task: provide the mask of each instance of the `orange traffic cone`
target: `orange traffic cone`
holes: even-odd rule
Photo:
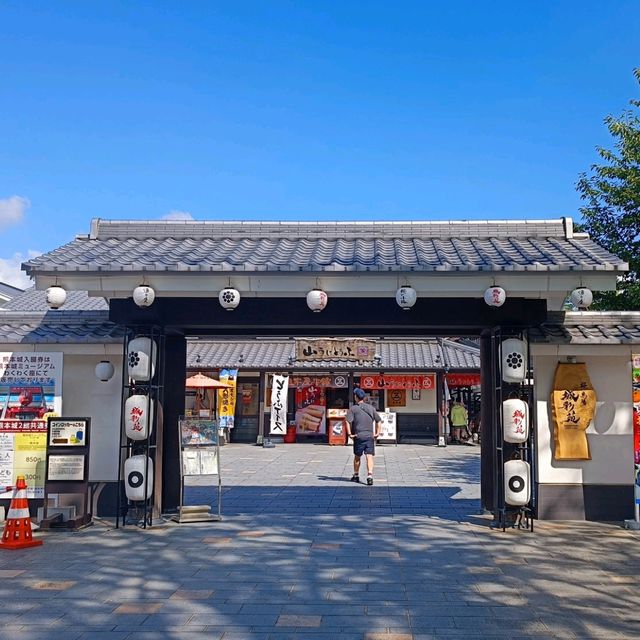
[[[6,487],[7,492],[13,488],[14,492],[10,505],[3,534],[0,543],[0,548],[13,549],[18,549],[38,546],[43,544],[42,540],[33,539],[26,489],[27,487],[24,476],[18,476],[15,487]]]

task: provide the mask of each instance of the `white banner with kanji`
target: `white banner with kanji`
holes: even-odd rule
[[[285,435],[287,424],[288,381],[288,376],[274,375],[272,380],[271,401],[270,432],[271,435]]]

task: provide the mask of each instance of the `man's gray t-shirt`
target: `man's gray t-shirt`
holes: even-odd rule
[[[364,403],[351,406],[348,412],[346,420],[351,424],[351,430],[355,437],[359,439],[373,438],[374,432],[374,422],[380,422],[381,418],[372,405]]]

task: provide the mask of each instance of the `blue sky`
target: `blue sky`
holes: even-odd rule
[[[50,250],[88,231],[91,218],[158,219],[168,215],[208,219],[372,220],[576,217],[580,203],[574,188],[578,175],[596,160],[595,145],[611,145],[602,118],[622,112],[639,92],[631,71],[640,64],[640,1],[495,2],[257,1],[36,2],[0,0],[0,281],[19,283],[16,266],[30,254]]]

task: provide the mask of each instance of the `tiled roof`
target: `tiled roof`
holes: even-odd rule
[[[236,367],[246,370],[253,369],[283,369],[328,370],[336,369],[419,370],[440,370],[447,367],[451,370],[480,369],[479,350],[447,340],[430,340],[418,341],[384,340],[378,341],[376,351],[381,357],[380,364],[346,362],[342,360],[331,360],[311,362],[299,362],[294,359],[295,343],[291,340],[203,340],[188,341],[187,358],[187,367],[193,369]]]
[[[14,297],[22,292],[22,289],[13,286],[0,281],[0,294],[10,298]]]
[[[8,310],[22,311],[26,312],[35,311],[40,311],[44,312],[49,310],[46,300],[46,292],[37,290],[32,287],[16,295],[4,308]],[[68,291],[66,300],[64,306],[64,311],[83,310],[81,311],[98,310],[108,310],[109,306],[104,298],[96,297],[89,297],[86,291]]]
[[[640,312],[550,312],[548,322],[532,330],[530,335],[533,342],[559,344],[640,344]]]
[[[570,219],[529,221],[393,222],[277,222],[115,221],[93,220],[91,233],[55,250],[30,260],[23,265],[28,274],[93,272],[283,272],[316,271],[326,272],[379,271],[445,272],[450,271],[555,271],[626,270],[628,265],[582,234],[574,233]]]

